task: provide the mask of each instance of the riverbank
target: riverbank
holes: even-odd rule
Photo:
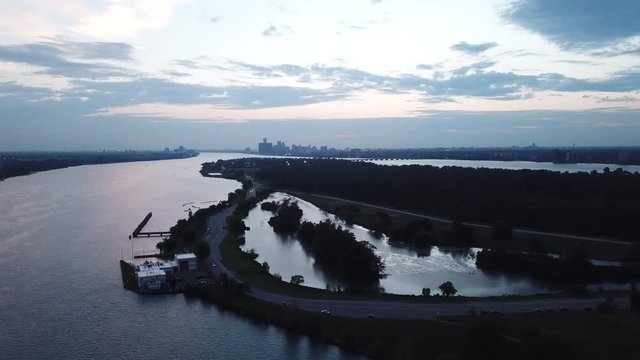
[[[424,246],[473,246],[491,249],[501,249],[517,252],[542,251],[546,253],[561,255],[571,255],[577,248],[583,248],[593,259],[611,261],[620,261],[624,260],[633,244],[628,242],[563,234],[555,234],[523,229],[512,229],[513,236],[507,240],[494,237],[494,227],[484,224],[462,223],[473,229],[473,240],[465,243],[445,242],[443,236],[433,236],[430,243]],[[452,220],[385,207],[335,197],[316,194],[308,194],[290,190],[291,194],[311,203],[324,211],[332,213],[351,223],[371,229],[375,229],[380,225],[380,213],[388,214],[390,223],[399,228],[405,227],[413,221],[430,220],[432,227],[429,232],[436,235],[445,233],[452,229]],[[396,243],[399,246],[407,246],[420,251],[420,246]]]
[[[198,156],[198,152],[191,150],[184,151],[126,151],[122,152],[118,151],[100,152],[16,152],[0,153],[0,181],[12,177],[28,175],[39,172],[76,166],[131,162],[182,159]]]
[[[603,298],[603,293],[581,298],[567,298],[556,295],[545,296],[484,298],[399,296],[387,294],[358,294],[328,291],[289,284],[264,271],[263,267],[239,248],[242,241],[239,233],[231,233],[225,230],[226,221],[220,217],[231,213],[227,210],[209,217],[207,223],[212,232],[205,237],[212,244],[213,258],[219,258],[222,263],[216,269],[235,284],[232,291],[226,291],[223,279],[215,286],[201,288],[190,294],[259,323],[267,323],[366,355],[372,358],[388,358],[427,359],[447,355],[454,359],[485,355],[495,359],[508,358],[531,358],[532,351],[547,358],[560,355],[569,358],[597,352],[589,347],[575,348],[576,336],[546,330],[546,326],[560,320],[571,323],[576,319],[576,328],[566,325],[567,330],[578,334],[582,328],[597,325],[607,329],[606,344],[613,343],[623,335],[617,332],[619,327],[629,327],[633,324],[627,311],[615,315],[595,314],[595,310]],[[625,309],[629,307],[626,301],[617,299],[618,307]],[[243,205],[240,214],[248,210]],[[513,315],[514,312],[530,314]],[[247,200],[254,205],[258,202]],[[501,350],[496,357],[496,349]],[[449,319],[442,317],[457,316]]]
[[[552,312],[521,314],[479,315],[497,313],[482,302],[460,304],[458,316],[453,318],[419,319],[423,312],[418,309],[409,311],[410,317],[387,318],[374,308],[364,309],[365,313],[353,313],[354,307],[365,299],[345,302],[345,297],[352,294],[340,294],[288,284],[269,276],[252,260],[243,255],[237,246],[237,238],[228,235],[221,245],[220,252],[225,267],[243,282],[250,284],[252,290],[248,294],[230,293],[218,288],[203,289],[197,296],[224,309],[258,322],[272,324],[292,332],[305,335],[377,359],[399,358],[410,359],[432,359],[446,355],[453,359],[472,358],[510,359],[553,358],[559,356],[563,358],[589,358],[590,354],[602,354],[595,344],[577,345],[588,329],[598,326],[598,333],[603,335],[597,346],[615,346],[622,339],[631,339],[618,329],[635,329],[635,321],[628,311],[615,314],[598,314],[582,310],[565,312],[555,307]],[[310,296],[310,303],[290,296],[300,296],[303,292]],[[342,302],[338,297],[328,301],[317,301],[328,295],[342,296]],[[558,332],[553,326],[560,321],[566,331]],[[396,302],[390,302],[389,309],[402,307]],[[455,297],[444,301],[463,301],[468,299]],[[494,299],[495,308],[500,308],[500,302]],[[593,310],[599,301],[592,299]],[[376,318],[365,316],[370,313],[376,313]],[[544,301],[537,300],[537,304],[544,307]],[[272,291],[284,296],[275,297]],[[349,317],[344,311],[352,312]],[[475,315],[459,316],[471,313]]]

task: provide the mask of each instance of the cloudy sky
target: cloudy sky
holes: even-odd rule
[[[0,3],[0,150],[154,148],[183,145],[202,149],[254,147],[262,137],[294,143],[343,147],[407,147],[540,145],[640,145],[640,0],[523,0],[519,1],[417,0],[307,0],[303,1],[125,0],[86,1],[76,0],[13,0]]]

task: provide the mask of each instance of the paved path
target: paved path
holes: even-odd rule
[[[368,207],[391,212],[408,215],[431,220],[436,222],[451,223],[452,221],[448,219],[411,212],[377,205],[330,196],[315,194],[309,194],[310,196],[349,203]],[[513,229],[514,233],[534,235],[539,235],[550,236],[569,239],[607,243],[630,246],[633,243],[628,242],[601,238],[585,236],[573,235],[540,231],[524,229]],[[480,228],[490,229],[493,227],[488,225],[475,223],[464,223],[467,225]]]
[[[333,300],[301,298],[267,292],[253,287],[250,296],[277,304],[285,303],[289,306],[294,306],[307,311],[329,310],[332,314],[350,317],[364,317],[370,314],[380,317],[410,319],[428,319],[438,316],[468,314],[471,309],[475,309],[479,314],[481,311],[507,313],[520,313],[551,309],[558,310],[564,308],[573,311],[583,311],[588,307],[595,309],[598,303],[604,299],[588,298],[561,298],[547,299],[491,301],[447,302],[426,304],[422,303],[411,303],[377,300]],[[219,247],[226,235],[225,220],[234,210],[235,205],[208,218],[208,225],[211,230],[205,239],[210,243],[212,250],[212,260],[215,265],[214,271],[218,274],[227,273],[229,277],[238,280],[236,275],[230,271],[222,264]],[[619,308],[629,308],[628,299],[624,298],[615,300]]]

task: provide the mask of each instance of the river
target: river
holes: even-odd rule
[[[154,214],[145,230],[166,230],[187,212],[226,198],[227,193],[240,187],[237,182],[218,178],[204,178],[199,173],[200,163],[246,156],[242,154],[204,153],[192,159],[82,166],[48,171],[27,176],[11,178],[0,182],[0,342],[0,359],[64,358],[125,358],[154,359],[175,356],[186,359],[217,358],[249,358],[274,359],[299,358],[344,359],[359,358],[332,346],[315,343],[304,337],[291,335],[272,326],[259,325],[236,315],[219,311],[215,307],[177,295],[152,297],[137,295],[122,288],[118,265],[121,256],[129,260],[133,251],[152,251],[158,238],[128,240],[128,236],[148,211]],[[452,280],[463,295],[477,295],[538,292],[547,290],[527,279],[483,274],[475,269],[472,259],[436,247],[428,257],[420,257],[410,250],[392,247],[383,239],[372,238],[365,228],[352,227],[358,238],[372,241],[385,261],[390,276],[381,282],[386,291],[398,293],[418,293],[423,286],[435,289],[442,279]],[[291,272],[304,273],[307,285],[325,288],[325,283],[336,284],[334,280],[326,278],[295,240],[277,238],[264,225],[264,216],[256,218],[257,208],[248,220],[252,228],[247,237],[248,246],[254,247],[271,265],[271,270],[289,278]],[[532,168],[540,163],[517,164],[513,162],[464,162],[452,160],[381,161],[387,165],[414,163],[440,166],[449,165],[477,167]],[[328,215],[314,209],[312,204],[304,204],[306,217],[315,221]],[[582,171],[599,170],[593,165],[581,166]],[[558,169],[554,164],[555,171],[576,171],[571,168]]]
[[[450,166],[477,168],[520,170],[524,169],[531,170],[542,170],[558,172],[568,172],[572,173],[579,172],[591,172],[593,171],[602,172],[606,167],[613,171],[619,168],[632,173],[636,172],[640,173],[640,166],[636,165],[598,164],[588,163],[558,163],[544,162],[522,161],[502,161],[480,160],[464,160],[442,159],[396,159],[390,160],[362,159],[362,160],[381,165],[395,166],[408,165],[427,165],[439,167]],[[359,159],[350,159],[353,160],[361,160]]]
[[[555,290],[526,277],[484,272],[475,267],[475,253],[480,249],[470,248],[445,248],[433,247],[428,254],[419,254],[414,250],[390,245],[386,236],[376,237],[368,229],[356,225],[350,226],[334,215],[325,212],[310,203],[283,193],[274,193],[266,201],[280,201],[288,197],[297,202],[303,213],[303,221],[319,222],[328,219],[350,230],[359,241],[366,241],[376,246],[376,253],[385,261],[388,276],[380,281],[380,285],[387,293],[420,295],[423,287],[428,287],[435,293],[439,285],[446,281],[452,281],[462,296],[489,296],[509,294],[520,295],[551,292]],[[345,284],[327,275],[321,268],[316,265],[312,255],[307,253],[295,237],[276,234],[268,223],[269,218],[274,214],[261,210],[259,206],[250,211],[245,223],[250,229],[245,235],[244,250],[253,249],[259,254],[257,261],[268,262],[271,273],[278,273],[286,282],[292,275],[301,274],[305,280],[304,285],[317,288],[335,288],[339,285],[344,288]]]
[[[201,162],[244,156],[239,154],[205,154],[192,159],[82,166],[49,171],[0,181],[0,355],[2,359],[64,358],[72,359],[109,358],[155,359],[173,357],[188,359],[216,358],[221,359],[292,359],[296,358],[341,359],[359,358],[336,347],[310,341],[307,337],[291,335],[272,326],[261,325],[195,300],[187,300],[182,295],[142,296],[122,288],[118,264],[120,257],[130,258],[131,242],[127,236],[150,210],[154,214],[146,229],[166,230],[192,206],[206,207],[212,201],[222,200],[240,185],[235,181],[202,177],[198,172]],[[158,239],[135,240],[135,251],[153,248]]]

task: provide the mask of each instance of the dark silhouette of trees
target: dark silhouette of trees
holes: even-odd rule
[[[292,202],[286,199],[278,204],[276,214],[269,219],[268,223],[273,227],[274,231],[281,233],[293,233],[298,230],[303,213],[296,202]]]
[[[211,252],[210,246],[207,242],[203,241],[199,241],[195,244],[193,252],[199,260],[202,260],[210,256],[210,252]]]
[[[185,242],[190,243],[194,242],[196,239],[196,234],[194,230],[192,229],[187,229],[184,234],[183,239]]]
[[[630,295],[629,302],[630,300],[630,307],[632,311],[636,313],[640,313],[640,292],[636,291],[632,291]]]
[[[439,287],[442,293],[442,295],[447,297],[456,295],[458,291],[457,290],[454,286],[452,282],[448,281],[444,282]]]
[[[513,229],[511,225],[504,221],[497,221],[492,228],[493,234],[492,232],[492,237],[497,240],[513,240],[514,236],[513,233]]]
[[[237,234],[244,234],[246,230],[246,226],[244,222],[241,217],[235,216],[230,216],[226,219],[227,225],[227,229],[231,232]]]
[[[475,234],[473,228],[463,223],[459,220],[453,220],[451,223],[451,228],[444,233],[444,239],[452,245],[460,245],[471,246],[475,244]]]
[[[304,283],[304,277],[301,275],[298,274],[296,275],[291,276],[290,283],[294,285],[300,285]]]
[[[410,222],[403,227],[398,227],[393,229],[390,235],[390,241],[406,245],[411,245],[419,247],[427,247],[435,245],[435,240],[431,231],[433,226],[429,220],[424,219],[422,220],[415,220]]]
[[[571,255],[563,257],[553,257],[546,254],[534,253],[519,253],[496,250],[484,249],[476,254],[476,265],[479,269],[486,270],[520,274],[543,280],[553,282],[570,283],[592,281],[637,281],[640,277],[640,270],[629,267],[609,266],[598,266],[592,265],[581,249],[577,247]]]
[[[480,222],[492,224],[502,221],[515,227],[523,227],[555,232],[608,237],[637,241],[640,225],[636,214],[640,213],[640,175],[621,171],[611,171],[607,173],[564,173],[545,171],[461,168],[457,167],[405,166],[383,166],[365,162],[322,159],[288,159],[251,159],[251,166],[259,169],[254,174],[260,182],[274,187],[328,195],[446,217],[464,222]],[[247,158],[216,163],[227,168],[244,168]]]
[[[274,213],[277,212],[278,208],[278,203],[274,201],[268,202],[266,201],[261,204],[261,209],[265,211],[269,211]]]
[[[380,257],[376,255],[374,251],[375,247],[366,241],[357,241],[353,233],[336,225],[328,220],[315,224],[308,222],[303,222],[298,233],[298,237],[304,248],[312,254],[318,264],[326,271],[348,282],[367,283],[375,283],[384,276],[384,263]]]

